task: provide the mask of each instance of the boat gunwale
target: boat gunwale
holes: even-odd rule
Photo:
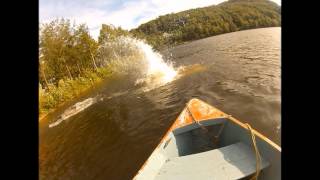
[[[167,135],[175,129],[174,127],[176,123],[179,119],[178,118],[185,112],[186,108],[185,106],[182,111],[181,111],[176,119],[169,128],[163,136],[159,143],[158,144],[149,156],[145,161],[136,174],[133,179],[133,180],[137,178],[136,177],[144,168],[146,164],[147,164],[150,157],[156,150],[160,148],[161,144],[165,141],[165,139],[169,136]]]

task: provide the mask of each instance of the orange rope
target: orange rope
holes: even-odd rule
[[[249,180],[258,180],[258,177],[260,173],[261,169],[261,157],[257,146],[256,143],[255,135],[252,128],[251,127],[247,122],[246,125],[247,126],[249,131],[250,131],[252,141],[256,156],[256,174]]]

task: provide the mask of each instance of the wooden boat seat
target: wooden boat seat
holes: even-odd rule
[[[229,179],[240,179],[248,176],[256,172],[256,160],[255,153],[252,148],[245,144],[241,142],[234,144],[217,149],[195,154],[185,156],[175,157],[167,160],[165,164],[161,168],[155,179],[160,180],[177,180],[175,179],[184,180],[193,180],[197,179],[202,180],[209,180],[216,179],[220,180]],[[261,169],[265,168],[270,165],[266,160],[261,157]]]

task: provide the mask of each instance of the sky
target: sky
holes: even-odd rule
[[[227,0],[39,0],[39,19],[40,23],[45,23],[57,18],[67,18],[76,23],[86,23],[89,28],[91,34],[96,40],[97,38],[102,24],[112,24],[129,30],[137,27],[142,23],[148,22],[150,20],[157,18],[158,16],[174,12],[177,12],[193,8],[203,7],[211,5],[215,5]],[[280,5],[281,5],[281,0],[271,0]]]

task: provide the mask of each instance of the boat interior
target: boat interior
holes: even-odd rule
[[[226,118],[220,118],[218,119],[210,119],[199,122],[195,122],[191,124],[175,129],[169,133],[152,154],[148,160],[143,171],[138,174],[139,179],[155,179],[159,180],[172,179],[181,179],[185,180],[192,179],[248,179],[257,174],[256,152],[254,148],[250,132],[249,130]],[[261,160],[259,164],[261,170],[259,174],[259,180],[270,179],[276,180],[280,178],[280,151],[273,148],[263,139],[256,137],[256,143],[260,154]]]

